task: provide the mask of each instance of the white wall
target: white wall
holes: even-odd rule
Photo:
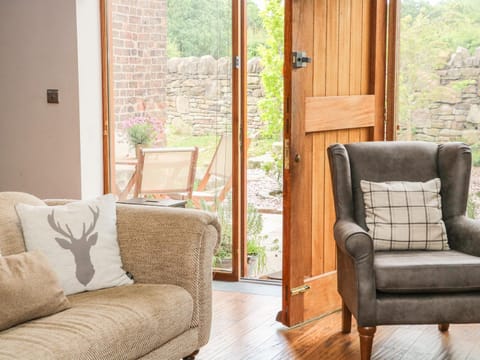
[[[80,198],[84,193],[90,195],[98,192],[99,185],[89,185],[83,181],[89,176],[92,183],[101,184],[102,179],[98,177],[98,164],[101,160],[96,139],[101,120],[98,116],[98,100],[92,110],[88,111],[88,96],[83,96],[91,85],[96,89],[101,85],[96,84],[100,75],[94,75],[92,80],[79,82],[79,69],[83,69],[80,76],[88,76],[85,67],[91,64],[82,57],[78,66],[76,0],[44,0],[40,1],[24,0],[0,0],[0,191],[25,191],[43,198],[61,197]],[[60,104],[46,104],[46,91],[49,87],[59,89]],[[91,132],[90,140],[94,150],[81,151],[81,140],[87,138],[86,132]],[[79,37],[82,49],[89,36],[96,36],[92,33],[84,37],[82,32]],[[80,119],[89,118],[87,127],[81,126]],[[94,155],[99,157],[90,163],[88,157]],[[91,0],[78,0],[80,4]],[[94,22],[89,26],[99,26]],[[98,57],[98,53],[89,56]],[[81,161],[87,165],[81,167]],[[94,90],[96,97],[98,90]]]
[[[103,147],[102,138],[102,110],[101,45],[100,22],[100,9],[98,0],[76,0],[77,28],[79,89],[81,164],[81,190],[82,198],[90,198],[103,193],[103,174],[102,151]]]

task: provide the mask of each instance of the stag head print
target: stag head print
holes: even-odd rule
[[[100,212],[98,207],[95,209],[89,206],[89,208],[93,215],[93,222],[86,229],[86,224],[84,221],[82,233],[80,237],[75,237],[68,224],[65,224],[65,230],[59,222],[55,220],[55,216],[54,209],[48,217],[48,223],[53,230],[64,237],[56,237],[55,240],[63,249],[70,250],[73,254],[76,266],[76,276],[79,282],[85,286],[91,281],[95,273],[95,270],[90,257],[90,248],[96,244],[98,236],[98,232],[94,232],[95,228]]]

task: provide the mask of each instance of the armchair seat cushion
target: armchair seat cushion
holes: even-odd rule
[[[189,329],[193,314],[193,301],[191,295],[183,288],[173,285],[152,285],[136,284],[76,294],[68,297],[72,307],[60,313],[23,324],[0,333],[0,359],[76,359],[138,359]]]
[[[447,251],[402,251],[376,252],[374,262],[375,278],[377,291],[389,293],[425,293],[464,292],[480,290],[480,257],[473,256],[453,250]]]

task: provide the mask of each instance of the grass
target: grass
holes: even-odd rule
[[[197,164],[198,168],[202,169],[208,166],[213,156],[218,142],[221,138],[214,135],[193,136],[191,135],[182,135],[173,133],[168,135],[167,142],[168,147],[182,147],[197,146],[199,149],[199,156]],[[272,151],[272,145],[277,140],[269,139],[252,139],[249,146],[248,157],[254,157],[259,156]]]
[[[249,148],[249,154],[248,152],[249,157],[253,157],[260,156],[272,151],[272,144],[278,141],[271,139],[252,139]]]
[[[217,144],[220,138],[213,135],[195,136],[187,135],[169,134],[167,138],[167,143],[168,147],[184,147],[197,146],[199,149],[199,154],[197,163],[197,167],[201,170],[206,169],[210,163],[213,157]],[[199,172],[202,174],[204,172]]]

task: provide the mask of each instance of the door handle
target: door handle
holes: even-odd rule
[[[301,159],[301,156],[297,153],[294,158],[294,161],[297,163],[299,163]]]

